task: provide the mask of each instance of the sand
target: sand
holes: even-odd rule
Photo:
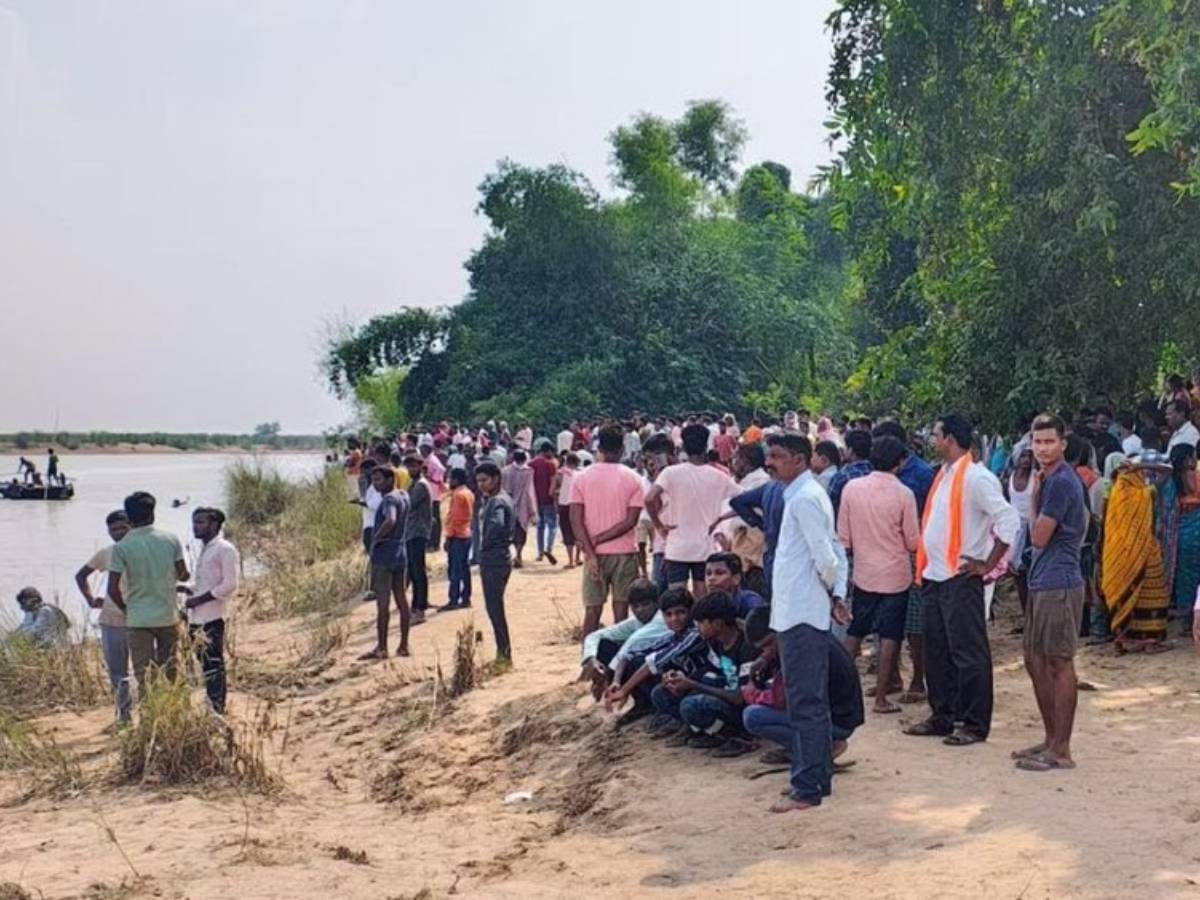
[[[451,703],[432,704],[429,680],[437,663],[448,666],[456,630],[471,614],[492,649],[483,610],[442,614],[413,631],[413,659],[366,666],[353,660],[372,644],[370,609],[354,612],[354,635],[335,665],[273,711],[272,758],[287,785],[280,797],[241,796],[238,791],[97,786],[70,800],[36,800],[0,810],[0,881],[18,882],[35,896],[236,898],[647,897],[1200,897],[1200,707],[1196,656],[1187,643],[1161,655],[1116,657],[1109,647],[1082,650],[1078,670],[1097,690],[1080,694],[1073,772],[1015,772],[1008,753],[1040,737],[1032,695],[1006,621],[993,626],[997,704],[991,741],[964,749],[899,734],[923,710],[909,707],[903,716],[871,716],[850,743],[854,769],[836,779],[834,796],[817,810],[780,816],[766,811],[785,784],[783,775],[747,778],[764,769],[755,756],[725,761],[651,742],[634,729],[618,733],[576,682],[578,655],[563,620],[579,620],[578,574],[536,564],[513,574],[508,603],[517,667]],[[87,756],[93,774],[112,766],[112,740],[99,734],[110,714],[99,709],[83,715],[59,713],[43,721],[67,747]],[[286,659],[294,629],[287,622],[239,626],[239,653]],[[240,718],[262,711],[262,700],[235,694],[231,711]],[[504,804],[513,791],[531,791],[533,800]]]

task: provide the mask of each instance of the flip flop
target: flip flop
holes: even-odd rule
[[[834,773],[841,773],[855,766],[857,762],[856,760],[849,760],[845,762],[839,762],[835,761],[833,764]]]
[[[927,721],[923,721],[903,729],[903,733],[911,736],[942,737],[944,738],[950,736],[952,732],[935,728],[932,724]]]
[[[1036,772],[1044,772],[1057,769],[1068,770],[1076,768],[1076,764],[1069,760],[1061,760],[1042,754],[1023,758],[1017,760],[1015,767],[1020,770]]]
[[[887,705],[881,708],[873,706],[872,711],[873,713],[882,715],[895,714],[902,712],[902,707],[890,702]]]
[[[1040,756],[1046,752],[1046,747],[1042,746],[1037,746],[1014,751],[1010,753],[1011,760],[1020,760]]]
[[[947,736],[943,739],[943,743],[948,746],[954,746],[958,747],[967,746],[977,743],[983,742],[984,739],[968,732],[960,729]]]
[[[760,757],[760,762],[767,765],[790,765],[790,755],[787,750],[778,747],[767,751]]]

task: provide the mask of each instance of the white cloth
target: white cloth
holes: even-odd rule
[[[214,599],[188,611],[189,624],[200,625],[228,617],[228,601],[238,589],[240,566],[239,554],[233,544],[220,536],[202,546],[197,562],[193,590],[195,596],[211,592]]]
[[[1131,433],[1130,435],[1122,439],[1122,451],[1127,457],[1135,455],[1141,452],[1143,448],[1143,444],[1141,438],[1135,433]]]
[[[573,447],[574,437],[573,433],[569,429],[565,429],[558,433],[556,440],[556,446],[559,454],[570,451]]]
[[[772,578],[771,628],[778,633],[803,623],[820,630],[829,630],[831,623],[831,597],[845,581],[845,555],[838,553],[839,544],[836,535],[834,513],[830,499],[811,472],[806,471],[786,488],[780,533],[776,547]]]
[[[363,499],[364,506],[362,508],[362,530],[366,530],[374,527],[375,519],[377,511],[382,501],[382,497],[373,485],[369,485],[365,493]]]
[[[1028,525],[1032,516],[1032,501],[1034,482],[1034,476],[1031,472],[1024,490],[1019,490],[1015,483],[1015,473],[1009,476],[1009,494],[1010,502],[1019,517],[1017,537],[1010,545],[1007,557],[1010,568],[1015,571],[1019,570],[1022,555],[1024,551]]]
[[[983,464],[974,464],[968,453],[945,471],[936,494],[926,500],[933,505],[923,535],[927,562],[922,578],[934,581],[947,581],[958,573],[950,569],[947,559],[950,534],[950,506],[954,478],[962,465],[970,467],[965,477],[963,505],[963,527],[961,556],[982,560],[987,560],[993,546],[993,528],[997,538],[1009,547],[1015,542],[1020,522],[1019,514],[1005,499],[998,479]]]
[[[1190,422],[1184,422],[1172,435],[1168,443],[1167,450],[1168,455],[1175,446],[1185,444],[1196,448],[1200,443],[1200,431]]]

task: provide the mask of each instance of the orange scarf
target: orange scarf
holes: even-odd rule
[[[959,567],[963,536],[963,518],[965,483],[967,473],[973,462],[968,458],[960,467],[951,484],[949,541],[947,551],[947,562],[952,573],[957,572]],[[943,465],[938,471],[927,499],[922,522],[921,537],[918,544],[916,568],[916,584],[921,585],[928,560],[924,537],[933,510],[936,497],[947,467]]]

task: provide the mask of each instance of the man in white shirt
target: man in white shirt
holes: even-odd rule
[[[1167,404],[1165,411],[1166,422],[1172,431],[1167,448],[1167,455],[1176,446],[1184,444],[1196,447],[1200,442],[1200,432],[1188,417],[1189,410],[1179,401],[1174,400]]]
[[[559,456],[572,450],[574,442],[574,434],[570,423],[564,423],[562,429],[556,436],[556,444],[557,452]]]
[[[984,465],[975,464],[971,456],[972,424],[960,415],[942,416],[933,429],[933,445],[943,462],[927,498],[916,573],[923,605],[926,676],[931,716],[905,730],[906,735],[942,737],[948,746],[964,746],[986,740],[990,731],[993,703],[993,675],[985,612],[983,576],[997,565],[1016,537],[1020,518],[1005,499],[999,482]]]
[[[794,432],[772,435],[767,441],[767,467],[785,487],[781,526],[773,563],[771,628],[776,632],[786,691],[788,719],[794,733],[789,796],[770,808],[774,813],[818,807],[832,789],[832,728],[828,691],[828,645],[832,621],[847,624],[850,618],[843,601],[846,579],[845,557],[838,552],[833,509],[830,500],[809,469],[813,450],[809,439]]]
[[[235,546],[219,534],[226,518],[220,509],[202,507],[195,510],[192,518],[194,536],[203,543],[195,565],[195,578],[193,586],[180,588],[188,597],[185,606],[188,616],[189,630],[204,676],[207,696],[214,710],[224,715],[226,700],[226,677],[223,651],[226,619],[229,601],[239,587],[240,560]]]
[[[1143,448],[1143,442],[1134,430],[1135,424],[1135,417],[1131,412],[1122,411],[1116,416],[1118,438],[1121,442],[1122,451],[1128,458],[1140,453]]]

